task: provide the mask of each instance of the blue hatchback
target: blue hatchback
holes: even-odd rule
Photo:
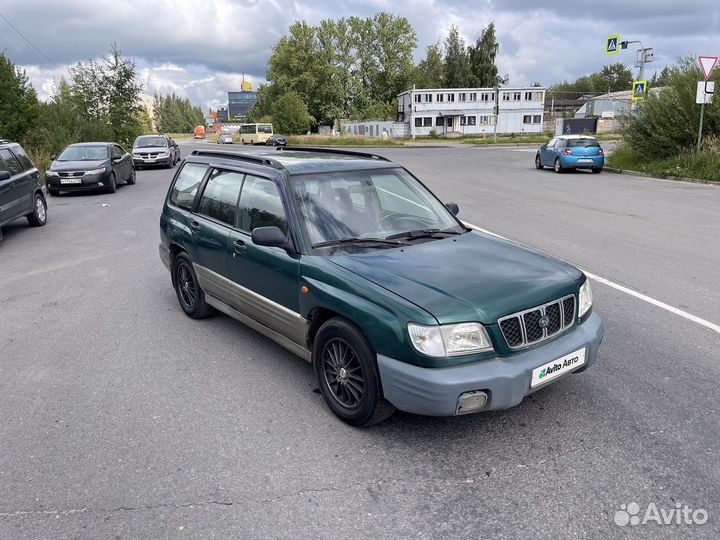
[[[593,173],[600,173],[604,165],[604,152],[597,140],[593,137],[577,135],[566,135],[552,139],[538,150],[535,160],[536,169],[542,169],[546,166],[553,167],[558,174],[570,169],[591,169]]]

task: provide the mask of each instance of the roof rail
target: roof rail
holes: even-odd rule
[[[0,144],[7,144],[12,143],[12,141],[7,139],[0,138]]]
[[[333,149],[322,147],[303,147],[289,146],[285,147],[279,146],[275,150],[280,151],[286,150],[289,151],[314,152],[319,152],[368,158],[385,161],[390,161],[389,159],[382,156],[370,153],[349,150]]]
[[[268,165],[278,169],[284,169],[284,166],[279,162],[273,159],[266,157],[254,156],[246,154],[241,154],[233,152],[218,150],[194,150],[190,155],[204,157],[219,157],[239,160],[242,161],[250,162],[262,165]]]

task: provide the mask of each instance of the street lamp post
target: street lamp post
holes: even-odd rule
[[[499,118],[499,86],[507,83],[510,78],[506,75],[505,79],[499,76],[496,77],[496,83],[494,88],[495,92],[495,96],[494,127],[494,143],[497,143],[497,129]]]

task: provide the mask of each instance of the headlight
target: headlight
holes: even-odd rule
[[[89,170],[85,172],[85,175],[97,175],[106,172],[106,168],[98,168],[100,169]]]
[[[135,152],[132,153],[133,157],[140,157],[140,154]]]
[[[162,158],[167,157],[170,155],[166,152],[160,152],[157,156],[158,158]]]
[[[46,171],[46,176],[52,177],[56,177],[59,176],[58,172],[53,171],[49,170]]]
[[[411,342],[416,350],[426,355],[436,357],[443,357],[485,352],[494,350],[485,329],[481,324],[474,322],[468,322],[459,324],[436,326],[427,326],[409,323],[408,330]]]
[[[592,289],[591,291],[590,283],[588,279],[586,279],[585,283],[581,286],[579,294],[579,317],[583,316],[589,311],[592,306],[593,300]]]

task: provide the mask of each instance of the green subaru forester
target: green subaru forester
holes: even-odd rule
[[[603,335],[603,319],[592,310],[592,292],[584,274],[572,266],[501,239],[468,229],[456,216],[459,208],[453,203],[443,204],[407,170],[379,156],[346,151],[281,148],[256,152],[196,151],[186,158],[170,186],[161,217],[160,257],[170,272],[181,309],[192,318],[202,318],[216,309],[243,322],[313,364],[324,401],[341,420],[358,427],[373,424],[389,416],[396,408],[416,414],[443,416],[510,408],[526,396],[569,373],[583,371],[595,362]]]

